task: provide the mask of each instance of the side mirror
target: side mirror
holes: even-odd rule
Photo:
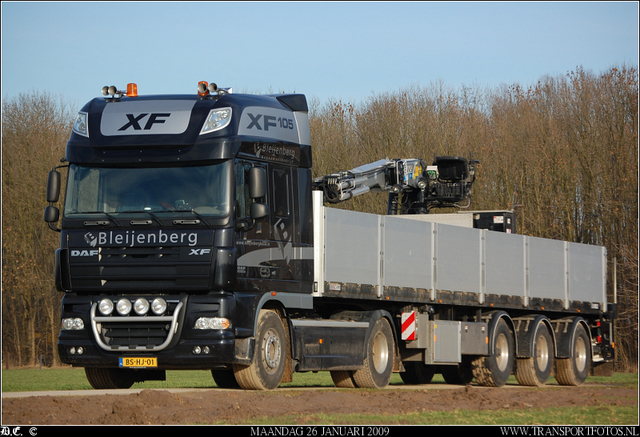
[[[252,167],[249,171],[248,178],[249,176],[249,194],[252,199],[257,199],[266,196],[266,172],[264,168],[258,167]]]
[[[47,202],[52,203],[57,202],[59,198],[61,181],[61,176],[59,172],[55,170],[50,171],[48,176],[47,191]]]
[[[268,208],[267,205],[260,203],[253,203],[250,207],[250,217],[254,220],[258,220],[263,218],[267,216],[268,212]]]
[[[45,208],[44,215],[44,221],[48,223],[54,223],[58,221],[60,213],[58,208],[50,205]]]

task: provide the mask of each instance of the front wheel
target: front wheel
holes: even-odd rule
[[[382,388],[388,385],[393,371],[394,357],[394,342],[393,333],[386,319],[382,318],[376,322],[370,335],[367,347],[367,353],[364,363],[364,368],[357,370],[353,372],[353,380],[358,387],[365,388]]]
[[[130,370],[115,368],[99,368],[85,367],[85,373],[88,381],[94,389],[128,389],[136,382],[134,376]]]
[[[260,310],[256,335],[256,349],[251,364],[247,366],[238,364],[233,365],[234,376],[241,388],[251,390],[268,390],[277,388],[284,376],[287,351],[287,339],[282,321],[276,312],[269,310]]]
[[[212,369],[211,372],[214,381],[219,388],[234,389],[240,387],[236,379],[232,369]]]

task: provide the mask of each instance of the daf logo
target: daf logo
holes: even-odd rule
[[[191,251],[189,254],[189,256],[194,255],[199,256],[211,253],[211,249],[191,249]]]
[[[74,257],[89,257],[96,256],[100,253],[97,249],[93,249],[91,250],[72,250],[71,252],[71,256]]]
[[[165,119],[171,116],[171,113],[152,113],[150,114],[144,113],[138,115],[134,114],[125,114],[128,120],[129,121],[117,130],[120,131],[125,131],[130,128],[132,128],[135,130],[151,130],[154,124],[161,124],[165,123]],[[147,116],[146,123],[144,123],[144,127],[141,127],[141,124]]]

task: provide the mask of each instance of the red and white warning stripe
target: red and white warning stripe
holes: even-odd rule
[[[415,310],[407,313],[402,313],[401,320],[402,324],[401,333],[401,340],[416,340],[416,319]]]

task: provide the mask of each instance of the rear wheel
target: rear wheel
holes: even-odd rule
[[[573,337],[571,346],[572,356],[568,358],[557,359],[557,366],[556,379],[560,385],[580,386],[587,378],[591,363],[591,357],[589,336],[583,326],[579,325],[576,329]]]
[[[514,361],[514,341],[513,336],[506,322],[501,318],[496,325],[493,332],[491,349],[493,352],[488,356],[483,356],[474,360],[472,367],[474,376],[479,385],[485,386],[498,387],[505,385],[513,369]]]
[[[86,377],[91,386],[95,389],[128,389],[134,384],[135,379],[131,371],[117,368],[95,368],[87,367],[85,370]]]
[[[353,379],[353,372],[346,370],[342,370],[340,371],[331,371],[330,373],[333,381],[336,387],[345,388],[357,388],[355,381]]]
[[[256,334],[256,349],[251,364],[247,366],[238,364],[233,365],[234,376],[241,388],[253,390],[267,390],[276,388],[280,383],[284,374],[286,361],[287,341],[283,324],[277,313],[271,310],[261,310],[258,319],[258,324]]]
[[[554,353],[552,339],[547,326],[541,321],[534,335],[532,346],[533,346],[532,357],[528,358],[518,359],[516,367],[516,378],[521,385],[528,386],[543,386],[550,376],[553,365]]]
[[[420,384],[427,384],[431,382],[435,372],[435,366],[427,365],[421,362],[405,362],[405,372],[400,372],[400,377],[405,384],[415,385]]]
[[[370,336],[367,347],[367,355],[364,362],[364,368],[357,370],[353,372],[353,379],[357,386],[363,388],[382,388],[388,385],[393,371],[394,355],[394,343],[393,334],[388,322],[383,317],[376,322]]]
[[[471,383],[473,379],[472,365],[471,361],[467,356],[463,356],[461,364],[455,365],[441,366],[441,373],[446,383],[456,385],[466,385]]]

